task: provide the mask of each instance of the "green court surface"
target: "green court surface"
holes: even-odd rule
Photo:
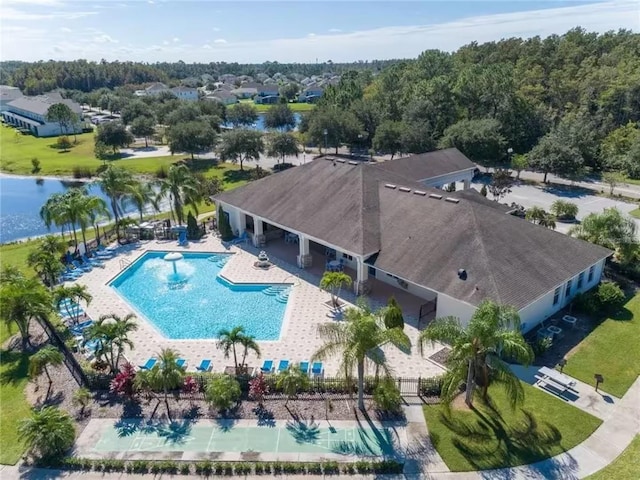
[[[94,452],[141,452],[248,452],[271,453],[329,453],[364,456],[393,456],[399,449],[399,442],[392,428],[320,428],[315,425],[293,422],[274,427],[241,427],[230,424],[214,424],[204,425],[196,423],[151,424],[138,420],[127,420],[118,422],[103,430],[100,438],[93,448]]]

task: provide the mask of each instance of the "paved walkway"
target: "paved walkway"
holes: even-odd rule
[[[640,403],[640,377],[638,377],[623,398],[613,404],[600,427],[582,443],[562,454],[533,464],[517,467],[476,472],[450,472],[431,444],[426,426],[423,421],[421,407],[417,405],[411,405],[405,408],[408,422],[407,429],[408,442],[406,471],[405,478],[420,478],[438,480],[507,479],[511,480],[524,479],[528,480],[579,479],[591,475],[611,463],[630,443],[636,435],[640,434],[640,416],[638,410]],[[22,479],[41,480],[57,478],[66,478],[74,480],[114,479],[139,480],[154,478],[150,475],[140,475],[62,472],[21,467],[6,466],[0,468],[0,479],[5,480]],[[290,479],[303,479],[310,480],[321,477],[306,476],[285,476]],[[353,476],[354,479],[375,478],[372,476]]]

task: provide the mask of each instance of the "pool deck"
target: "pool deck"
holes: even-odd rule
[[[178,246],[176,241],[145,241],[125,249],[113,258],[105,262],[104,268],[95,268],[81,277],[77,282],[86,285],[94,299],[86,310],[91,318],[96,319],[103,315],[112,313],[122,316],[132,313],[137,314],[139,327],[131,336],[135,348],[126,352],[126,357],[135,365],[143,365],[148,358],[155,356],[162,348],[172,348],[187,360],[187,371],[194,371],[203,359],[212,359],[212,371],[223,372],[226,367],[233,365],[233,359],[225,359],[222,352],[217,348],[215,339],[200,339],[176,340],[167,338],[123,299],[107,284],[128,265],[148,250],[163,251],[229,253],[234,254],[219,274],[235,283],[291,283],[292,287],[283,321],[280,339],[273,341],[258,341],[262,354],[260,359],[251,352],[247,359],[248,366],[259,368],[264,360],[271,359],[276,366],[280,359],[287,359],[294,364],[301,361],[308,361],[312,355],[322,344],[317,334],[317,326],[322,323],[335,321],[331,308],[326,305],[331,296],[317,287],[320,279],[317,273],[301,269],[284,260],[277,258],[267,249],[275,266],[267,270],[256,269],[253,265],[257,258],[252,247],[225,247],[217,237],[210,234],[201,241],[191,242],[185,247]],[[411,340],[413,347],[410,352],[405,353],[393,347],[383,347],[395,376],[415,378],[437,376],[445,370],[426,358],[442,348],[439,344],[426,346],[424,358],[420,356],[417,346],[418,330],[416,322],[408,318],[406,309],[405,314],[405,331]],[[337,375],[339,360],[334,358],[324,361],[324,376]],[[344,292],[342,297],[349,307],[355,299],[352,292]],[[389,297],[385,296],[375,299],[379,303]]]
[[[130,460],[141,459],[196,461],[204,460],[227,461],[276,461],[309,462],[328,460],[352,462],[360,458],[378,459],[385,458],[403,459],[407,453],[408,444],[406,423],[396,422],[317,421],[309,422],[299,422],[276,420],[272,425],[258,427],[255,420],[216,420],[200,419],[196,421],[176,419],[172,430],[167,422],[149,423],[142,419],[139,427],[128,430],[116,419],[92,419],[77,440],[73,454],[77,457],[99,459],[105,458]],[[116,424],[121,427],[120,435]],[[112,446],[118,449],[110,450]]]

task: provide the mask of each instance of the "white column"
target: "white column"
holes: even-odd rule
[[[356,281],[354,284],[354,293],[359,294],[365,293],[367,288],[368,278],[368,265],[364,263],[364,259],[358,257],[356,260]]]
[[[298,266],[301,268],[311,267],[312,263],[312,257],[310,253],[309,242],[308,238],[300,234],[299,237],[299,254],[297,259],[298,261]]]
[[[265,242],[263,227],[263,223],[262,219],[256,216],[253,216],[254,233],[253,238],[253,242],[254,246],[258,248],[264,246]]]
[[[463,189],[466,190],[470,188],[470,179],[464,179],[463,184]]]
[[[237,210],[237,222],[238,236],[242,235],[243,233],[246,229],[246,217],[245,213],[244,213],[239,210]]]

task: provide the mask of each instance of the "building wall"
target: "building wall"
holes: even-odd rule
[[[440,188],[454,182],[463,182],[464,180],[471,181],[473,177],[473,169],[468,171],[456,172],[450,174],[437,177],[432,179],[420,180],[424,185],[435,188]]]
[[[19,128],[28,128],[36,137],[46,137],[57,136],[62,134],[59,124],[51,122],[46,122],[36,127],[23,121],[21,118],[13,116],[10,111],[1,112],[6,123]],[[69,135],[76,133],[82,133],[82,124],[79,120],[74,126],[70,126],[64,133]],[[31,116],[27,117],[27,115],[20,113],[20,115],[37,120],[42,116],[32,114]]]
[[[437,293],[418,285],[408,282],[407,283],[407,289],[403,288],[398,282],[396,278],[380,270],[376,270],[375,278],[379,281],[404,291],[421,298],[425,299],[425,302],[435,300],[438,295]],[[368,278],[372,278],[371,273]]]
[[[476,307],[467,303],[458,300],[442,293],[438,293],[437,298],[437,303],[436,318],[441,318],[447,316],[452,316],[458,318],[463,326],[466,326],[471,318],[476,309]]]
[[[594,272],[593,279],[589,282],[588,280],[589,268],[584,271],[584,278],[582,288],[577,288],[579,274],[571,278],[571,291],[570,295],[566,296],[567,280],[549,292],[519,311],[521,323],[521,331],[525,333],[535,328],[544,320],[548,319],[570,303],[578,293],[588,291],[600,282],[604,267],[605,259],[594,265]],[[556,288],[559,288],[559,297],[558,302],[554,305],[553,301],[555,296]]]

